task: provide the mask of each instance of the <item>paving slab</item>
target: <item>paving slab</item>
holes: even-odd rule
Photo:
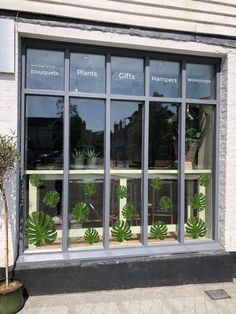
[[[236,278],[233,282],[209,284],[200,284],[176,286],[161,287],[139,288],[123,290],[114,290],[76,293],[38,296],[29,297],[24,307],[18,314],[111,314],[154,314],[158,313],[165,314],[218,314],[236,314]],[[222,289],[232,298],[217,300],[213,300],[204,292],[211,290],[218,290]]]

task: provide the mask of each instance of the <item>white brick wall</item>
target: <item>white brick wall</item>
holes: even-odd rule
[[[17,128],[17,118],[18,88],[18,74],[17,72],[13,74],[6,74],[0,73],[0,134],[9,134],[11,130],[16,132]],[[10,258],[10,264],[14,263],[13,262],[13,254],[16,250],[16,218],[17,212],[15,199],[16,193],[15,189],[16,185],[15,183],[15,179],[13,178],[12,182],[9,184],[7,189],[9,205],[10,205],[9,222],[9,236]],[[2,211],[0,210],[0,267],[4,266],[3,265],[3,236],[1,219],[1,215]],[[0,201],[0,207],[1,209],[1,199]],[[17,49],[16,51],[16,57],[17,55]],[[17,41],[16,46],[17,48]]]

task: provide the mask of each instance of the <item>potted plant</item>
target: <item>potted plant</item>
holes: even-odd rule
[[[18,151],[16,145],[16,139],[13,133],[12,135],[0,135],[0,193],[2,204],[2,208],[4,240],[4,250],[5,254],[4,259],[5,279],[0,281],[0,314],[9,314],[16,313],[22,308],[24,303],[23,290],[23,286],[22,282],[18,279],[14,278],[9,279],[9,255],[8,232],[8,222],[9,206],[7,198],[7,192],[6,182],[11,179],[11,169],[14,169],[17,161],[18,155]]]
[[[84,167],[85,151],[83,150],[77,150],[75,147],[73,156],[74,160],[74,165],[75,169],[82,169]]]
[[[100,153],[98,153],[94,150],[96,149],[88,149],[85,151],[85,155],[87,160],[87,167],[91,169],[95,169],[96,167],[97,161],[97,157],[98,157]]]

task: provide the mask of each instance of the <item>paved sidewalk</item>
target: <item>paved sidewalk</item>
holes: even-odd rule
[[[125,313],[132,314],[140,313],[151,314],[187,314],[196,313],[203,314],[207,313],[212,314],[222,313],[227,314],[236,314],[236,280],[232,283],[204,284],[148,288],[138,288],[126,290],[119,290],[92,292],[43,296],[30,297],[27,302],[23,310],[18,313],[23,314],[112,314]],[[215,290],[218,289],[223,289],[233,298],[214,301],[203,292],[206,290]]]

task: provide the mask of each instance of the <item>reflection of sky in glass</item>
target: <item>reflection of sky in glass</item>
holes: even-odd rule
[[[63,104],[63,98],[54,97],[40,96],[27,96],[26,101],[26,116],[30,118],[34,117],[43,118],[57,118],[61,117],[61,113]]]
[[[179,97],[179,74],[180,70],[179,63],[175,62],[159,61],[150,61],[150,96],[165,97]]]
[[[64,90],[64,52],[33,49],[27,49],[27,74],[26,76],[27,80],[26,84],[27,88],[36,89],[60,90]]]
[[[99,55],[86,54],[74,53],[70,53],[70,90],[75,91],[97,93],[104,93],[105,89],[105,56]]]
[[[120,57],[111,57],[111,94],[136,95],[144,95],[144,76],[143,59],[130,58]]]
[[[86,122],[86,129],[88,130],[92,130],[93,132],[104,131],[104,117],[105,105],[103,100],[80,99],[71,99],[70,104],[72,105],[76,105],[76,112],[77,110],[79,116],[82,120]],[[71,118],[75,117],[74,113]]]
[[[187,85],[187,98],[205,99],[214,98],[215,98],[215,70],[213,65],[197,64],[188,64],[186,65]]]
[[[114,131],[114,123],[118,123],[121,121],[123,122],[125,118],[126,125],[129,123],[129,119],[126,119],[127,118],[132,117],[133,113],[139,110],[139,104],[141,104],[137,102],[119,101],[113,101],[111,107],[111,129],[113,133]]]

